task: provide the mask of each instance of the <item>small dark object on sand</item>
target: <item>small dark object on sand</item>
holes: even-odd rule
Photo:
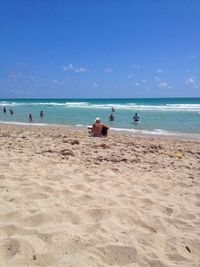
[[[187,249],[190,254],[191,252],[191,251],[189,247],[187,245],[186,248]]]
[[[76,139],[71,141],[71,145],[80,144],[79,140]]]
[[[69,156],[67,155],[74,156],[74,152],[70,150],[66,149],[62,150],[59,152],[64,156]]]

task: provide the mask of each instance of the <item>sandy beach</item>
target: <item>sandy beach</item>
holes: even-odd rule
[[[200,267],[200,142],[196,141],[168,140],[155,137],[138,137],[128,134],[110,132],[108,138],[95,138],[89,137],[87,131],[72,130],[66,127],[46,127],[7,125],[1,124],[0,130],[0,266],[8,267],[29,266],[77,267],[81,266],[88,267],[118,266],[135,267],[176,267]]]

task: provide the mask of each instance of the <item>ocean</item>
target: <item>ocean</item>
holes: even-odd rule
[[[33,124],[40,125],[53,124],[74,126],[77,127],[85,127],[92,124],[96,117],[100,117],[102,121],[112,129],[118,131],[126,131],[138,134],[169,135],[178,135],[193,136],[198,139],[200,139],[200,98],[158,98],[125,99],[0,99],[0,123],[28,124],[28,115],[32,114],[33,120]],[[132,117],[137,112],[140,117],[140,124],[134,124]],[[115,120],[112,122],[108,121],[112,106],[115,109],[114,114]],[[44,117],[40,119],[40,112],[42,109],[44,113]],[[10,115],[10,108],[13,110],[14,114]],[[3,111],[4,106],[8,112],[4,113]]]

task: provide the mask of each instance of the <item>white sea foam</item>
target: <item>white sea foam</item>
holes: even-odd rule
[[[41,123],[32,123],[18,122],[14,121],[10,122],[6,121],[0,121],[1,124],[6,124],[21,125],[27,125],[31,126],[29,125],[42,126],[46,126],[49,124]]]
[[[111,130],[123,132],[127,132],[136,134],[140,135],[142,134],[146,135],[165,136],[174,136],[182,138],[182,137],[187,139],[191,139],[200,140],[200,134],[184,133],[171,132],[164,130],[160,129],[146,130],[141,130],[121,128],[110,128]]]
[[[75,108],[96,109],[110,109],[113,107],[118,110],[123,110],[142,111],[146,110],[147,111],[193,111],[200,112],[200,104],[177,104],[155,105],[145,105],[133,103],[116,104],[112,103],[102,104],[94,104],[87,102],[66,102],[62,103],[56,102],[44,102],[32,103],[18,102],[0,101],[0,106],[47,106],[51,107],[51,106],[55,107],[58,106],[66,108]]]
[[[53,102],[37,102],[39,103],[31,102],[27,103],[23,102],[14,102],[4,101],[0,101],[0,106],[31,106],[57,106],[80,107],[83,105],[83,106],[87,106],[89,104],[86,102],[67,102],[63,103]]]
[[[176,133],[169,132],[165,130],[160,129],[148,130],[139,130],[135,129],[121,128],[111,128],[111,130],[118,131],[132,132],[133,133],[148,134],[153,135],[151,134],[160,135],[175,135]]]

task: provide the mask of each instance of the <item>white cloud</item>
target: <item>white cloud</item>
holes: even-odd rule
[[[160,82],[162,80],[157,76],[154,77],[155,81]]]
[[[71,64],[66,64],[68,65],[63,65],[63,70],[65,71],[69,71],[77,73],[89,72],[88,71],[86,68],[82,67],[76,67]]]
[[[148,81],[146,80],[142,80],[141,82],[146,84]]]
[[[17,73],[11,73],[8,77],[9,79],[15,82],[20,80],[24,79],[24,74],[21,72]]]
[[[195,77],[191,76],[192,77],[187,77],[185,80],[185,84],[186,84],[195,88],[200,88],[200,83],[196,81]]]
[[[75,72],[78,73],[83,72],[87,72],[87,69],[82,67],[78,67],[80,68],[75,68]]]
[[[92,84],[92,88],[96,89],[97,87],[98,89],[98,85],[99,86],[97,82],[95,82]]]
[[[141,85],[139,84],[141,83],[137,82],[134,84],[138,87]]]
[[[74,68],[72,64],[68,64],[67,66],[65,65],[63,65],[63,70],[66,71],[73,70]]]
[[[160,68],[158,69],[157,70],[158,73],[162,73],[162,71]]]
[[[162,81],[158,83],[158,86],[161,88],[169,88],[168,82],[164,81]]]
[[[109,73],[113,72],[113,68],[106,68],[105,67],[104,72]]]
[[[138,64],[132,64],[132,68],[135,69],[139,70],[140,69],[140,65]]]
[[[130,79],[134,77],[135,75],[133,72],[131,75],[130,73],[127,77]]]
[[[55,85],[60,86],[64,84],[63,82],[56,80],[58,79],[53,79],[55,80],[52,80],[52,83]]]

